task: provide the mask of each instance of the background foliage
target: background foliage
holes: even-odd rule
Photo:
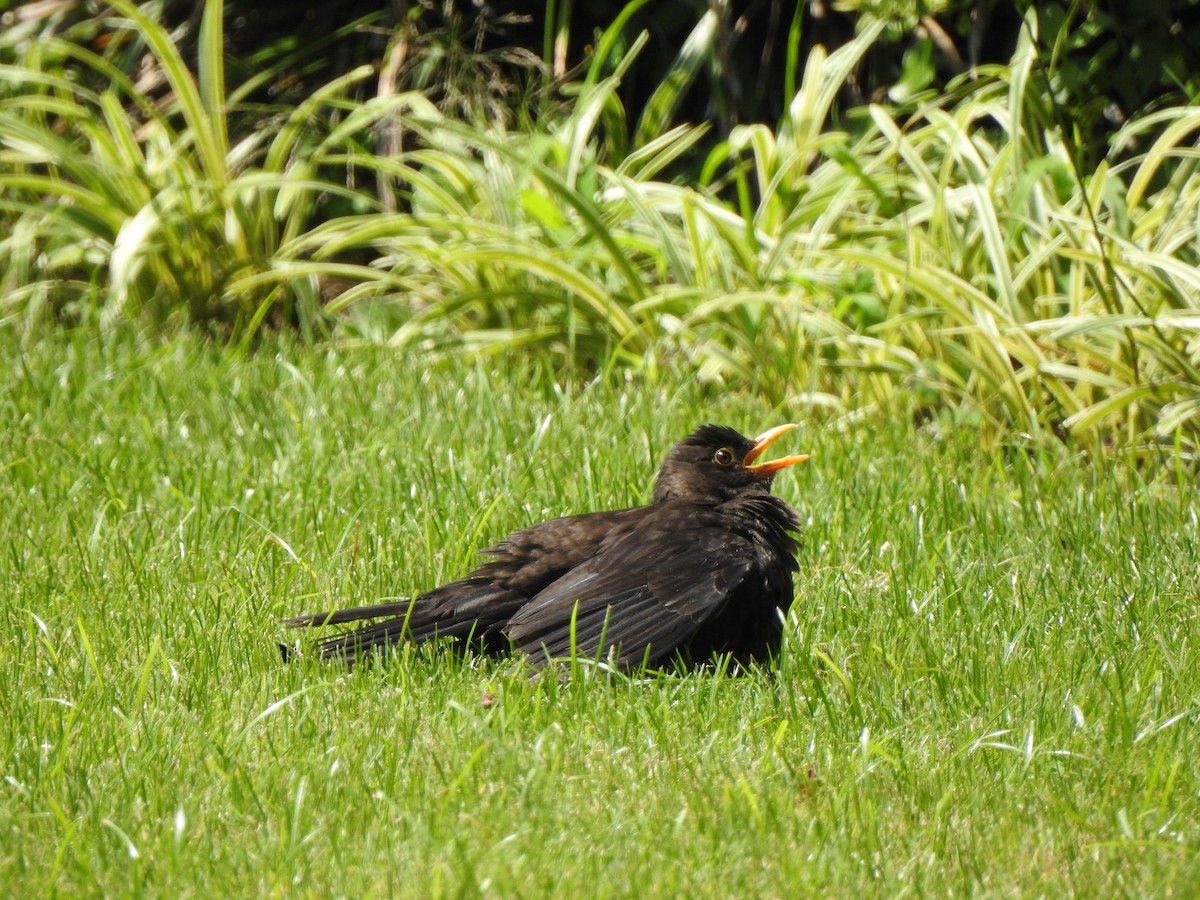
[[[253,343],[263,328],[297,327],[311,339],[383,342],[409,353],[537,353],[572,371],[653,368],[684,359],[710,384],[745,384],[776,402],[854,418],[896,408],[918,418],[973,423],[985,442],[1069,438],[1094,453],[1117,449],[1145,458],[1194,457],[1200,423],[1195,150],[1194,2],[1159,3],[1155,15],[1117,16],[1103,4],[905,3],[670,5],[553,3],[536,11],[514,6],[402,3],[368,13],[352,4],[296,26],[323,30],[314,42],[284,33],[270,6],[122,3],[98,14],[69,1],[14,8],[0,42],[0,199],[2,314],[31,335],[53,322],[203,327],[222,339]]]

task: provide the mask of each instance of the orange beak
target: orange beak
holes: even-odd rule
[[[785,468],[804,461],[810,458],[809,454],[792,455],[769,461],[755,464],[754,461],[780,436],[797,428],[798,424],[785,424],[773,428],[755,438],[752,449],[747,453],[741,466],[756,477],[761,478],[768,477]]]

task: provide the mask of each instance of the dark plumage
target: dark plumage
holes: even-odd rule
[[[553,519],[522,529],[485,551],[491,558],[464,577],[408,601],[298,617],[287,621],[292,627],[321,626],[384,617],[379,621],[320,641],[321,655],[356,660],[372,648],[388,646],[404,638],[417,642],[438,638],[475,642],[490,654],[516,649],[538,665],[570,654],[573,631],[577,654],[590,657],[614,655],[622,666],[660,663],[677,655],[699,664],[726,652],[740,664],[776,653],[782,637],[782,613],[792,604],[796,515],[786,503],[769,492],[774,473],[808,457],[792,456],[763,463],[755,462],[773,440],[797,426],[779,426],[752,440],[725,426],[704,425],[673,448],[660,470],[650,505]]]

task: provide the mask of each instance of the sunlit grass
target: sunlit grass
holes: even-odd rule
[[[633,896],[897,893],[1134,895],[1187,893],[1200,874],[1196,768],[1191,763],[1198,730],[1197,505],[1190,477],[1093,464],[1064,445],[981,448],[974,425],[834,427],[818,408],[765,406],[748,392],[713,391],[677,372],[614,384],[561,382],[523,363],[447,361],[417,368],[394,353],[306,349],[278,340],[251,356],[224,353],[194,338],[163,344],[74,334],[19,347],[6,330],[0,406],[0,717],[0,880],[15,894],[351,893]],[[780,665],[742,677],[583,674],[567,683],[510,673],[506,665],[420,650],[350,672],[312,660],[284,666],[275,648],[284,614],[408,595],[464,570],[478,547],[540,517],[645,502],[657,462],[673,439],[705,420],[752,430],[787,419],[805,423],[793,440],[815,457],[777,483],[807,523],[795,607]]]

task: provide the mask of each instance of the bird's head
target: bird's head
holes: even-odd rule
[[[753,439],[747,438],[728,426],[704,425],[672,448],[660,471],[653,494],[653,502],[675,499],[724,501],[748,490],[768,490],[774,474],[784,468],[808,459],[809,455],[793,455],[765,462],[756,462],[770,444],[782,435],[798,427],[792,423],[775,427]]]

